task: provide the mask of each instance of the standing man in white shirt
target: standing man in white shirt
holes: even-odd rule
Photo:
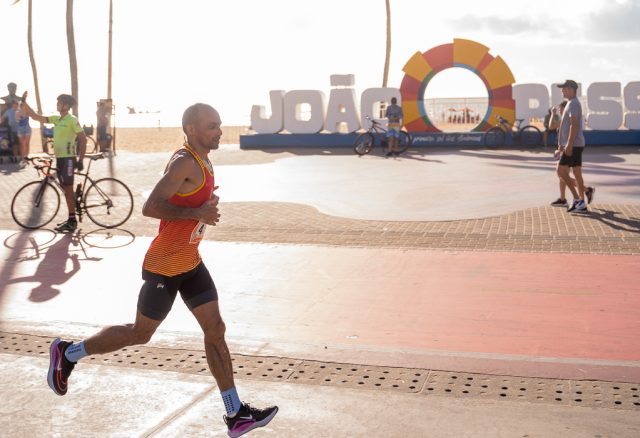
[[[585,188],[582,172],[582,157],[585,145],[584,130],[584,121],[581,104],[577,97],[578,84],[573,80],[567,80],[558,86],[562,91],[563,97],[568,101],[561,118],[560,125],[558,129],[558,146],[563,152],[557,167],[558,176],[564,181],[571,191],[574,199],[568,210],[569,212],[576,211],[587,211],[587,203],[585,203],[585,194],[589,204],[592,200],[595,190],[594,186]],[[573,169],[576,185],[572,185],[569,168]]]

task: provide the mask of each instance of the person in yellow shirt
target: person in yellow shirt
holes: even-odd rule
[[[26,102],[27,92],[25,92],[22,99],[23,103],[28,115],[35,120],[44,123],[54,124],[54,129],[53,147],[56,160],[57,176],[63,188],[69,214],[68,220],[59,224],[56,228],[56,232],[73,232],[77,228],[76,209],[76,204],[73,187],[74,183],[74,170],[83,171],[83,160],[86,149],[86,136],[77,118],[69,112],[77,101],[73,96],[66,94],[59,95],[57,99],[57,110],[60,115],[43,116],[36,113]]]

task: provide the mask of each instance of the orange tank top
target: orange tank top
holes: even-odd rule
[[[205,234],[206,224],[193,219],[165,220],[161,218],[158,234],[151,244],[145,256],[143,268],[148,271],[165,276],[173,276],[190,271],[200,263],[201,259],[198,249],[199,244]],[[179,193],[175,194],[167,201],[173,205],[189,207],[198,207],[211,197],[214,186],[214,175],[203,162],[198,155],[186,142],[184,147],[175,152],[186,150],[196,159],[202,171],[203,181],[201,185],[191,192],[183,194]]]

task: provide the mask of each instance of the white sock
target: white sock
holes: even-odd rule
[[[76,344],[75,343],[68,347],[65,351],[65,356],[69,361],[73,362],[77,362],[84,357],[89,356],[85,349],[84,341]]]
[[[222,398],[224,403],[227,414],[227,416],[232,417],[240,410],[241,403],[239,398],[235,387],[228,390],[221,393]]]

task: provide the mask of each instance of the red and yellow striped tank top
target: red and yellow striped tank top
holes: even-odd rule
[[[200,263],[201,259],[198,249],[199,244],[204,234],[207,225],[194,219],[167,220],[161,219],[158,234],[151,244],[145,256],[143,268],[148,271],[165,276],[174,276],[192,270]],[[204,181],[194,190],[186,194],[176,193],[167,201],[173,205],[189,207],[199,207],[212,196],[214,185],[214,175],[198,155],[186,142],[184,147],[175,152],[186,150],[196,159],[202,171]]]

